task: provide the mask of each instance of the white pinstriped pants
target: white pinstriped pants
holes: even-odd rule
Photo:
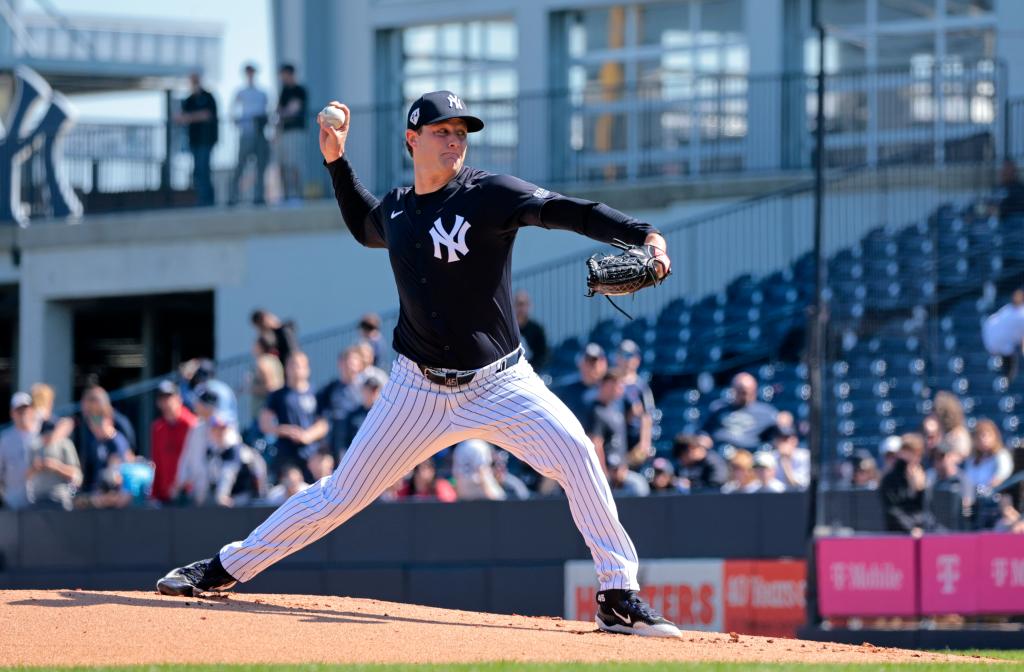
[[[592,554],[602,589],[637,589],[637,551],[619,521],[614,500],[592,444],[575,416],[544,384],[523,356],[517,364],[496,373],[494,364],[480,370],[470,384],[449,388],[430,383],[410,360],[400,355],[392,367],[392,375],[334,473],[292,496],[243,541],[228,544],[219,551],[222,564],[235,579],[246,582],[276,562],[319,539],[363,509],[413,467],[448,446],[475,437],[505,449],[561,485],[567,495],[572,517]],[[473,531],[467,530],[467,543]]]

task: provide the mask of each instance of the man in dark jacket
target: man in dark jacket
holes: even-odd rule
[[[210,163],[212,150],[218,139],[218,121],[216,100],[211,93],[202,87],[199,73],[194,73],[190,76],[191,94],[182,103],[181,112],[177,117],[177,122],[187,126],[190,151],[193,156],[193,179],[197,205],[204,206],[214,204],[214,193]]]
[[[883,477],[879,490],[881,495],[886,521],[886,529],[891,532],[909,533],[918,538],[924,531],[933,528],[933,521],[926,504],[926,474],[920,462],[924,451],[924,440],[920,435],[911,433],[903,435],[891,469]]]
[[[728,467],[721,455],[711,449],[711,439],[704,435],[693,435],[681,434],[674,439],[673,453],[676,463],[680,486],[688,489],[691,493],[706,492],[718,492],[723,484],[728,480]]]

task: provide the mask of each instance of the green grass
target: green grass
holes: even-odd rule
[[[28,670],[59,669],[63,672],[82,670],[92,672],[218,672],[224,670],[231,672],[513,672],[665,672],[673,671],[694,672],[782,672],[791,670],[798,672],[978,672],[991,668],[975,663],[868,664],[761,664],[715,663],[588,664],[491,662],[491,663],[447,665],[359,665],[353,666],[331,665],[182,665],[52,668],[16,668]],[[976,655],[1024,662],[1024,651],[999,651],[976,650],[950,653],[968,656]],[[1011,663],[996,669],[1003,670],[1024,670],[1024,666]]]

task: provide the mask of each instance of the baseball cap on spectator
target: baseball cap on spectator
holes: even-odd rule
[[[423,94],[420,98],[413,102],[407,116],[407,129],[416,130],[423,126],[437,123],[445,120],[459,118],[466,122],[468,132],[476,132],[485,128],[482,120],[471,114],[465,101],[451,91],[441,90]]]
[[[15,410],[29,406],[32,406],[32,397],[27,393],[19,390],[12,395],[10,403],[10,409]]]
[[[370,312],[362,317],[358,325],[360,329],[368,331],[380,329],[381,325],[380,317]]]
[[[770,452],[764,451],[759,451],[754,454],[753,465],[756,468],[767,468],[771,469],[776,467],[776,462],[774,457]]]
[[[200,385],[195,389],[196,397],[203,404],[210,406],[217,406],[220,402],[220,396],[214,387],[204,383]]]
[[[882,456],[900,451],[899,450],[902,444],[901,438],[895,435],[884,438],[880,445],[880,452]]]
[[[583,356],[585,359],[594,360],[605,358],[605,351],[599,344],[592,342],[586,345],[583,352]]]
[[[55,428],[55,423],[50,420],[46,420],[41,423],[39,431],[41,435],[45,435],[51,433]]]
[[[236,423],[235,415],[225,410],[218,410],[210,417],[210,424],[215,427],[225,427],[234,426]]]
[[[662,457],[657,457],[652,462],[652,468],[655,474],[665,473],[671,476],[675,476],[675,471],[670,461]]]
[[[364,372],[362,379],[362,385],[364,388],[379,389],[383,387],[387,381],[384,375],[375,371]]]
[[[171,396],[179,394],[179,390],[178,385],[171,380],[165,379],[159,383],[156,389],[156,396],[160,397],[163,396]]]
[[[639,347],[635,341],[629,339],[625,339],[619,344],[617,351],[620,356],[627,357],[640,357],[640,351]]]

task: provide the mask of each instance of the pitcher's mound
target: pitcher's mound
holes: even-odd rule
[[[344,597],[240,594],[201,599],[166,597],[147,592],[60,591],[0,591],[0,660],[7,665],[103,665],[173,663],[443,663],[508,660],[560,662],[699,661],[802,662],[842,662],[859,663],[947,661],[953,657],[902,650],[711,633],[685,632],[681,639],[664,640],[600,633],[592,623],[468,612]],[[960,664],[972,659],[954,658]]]

